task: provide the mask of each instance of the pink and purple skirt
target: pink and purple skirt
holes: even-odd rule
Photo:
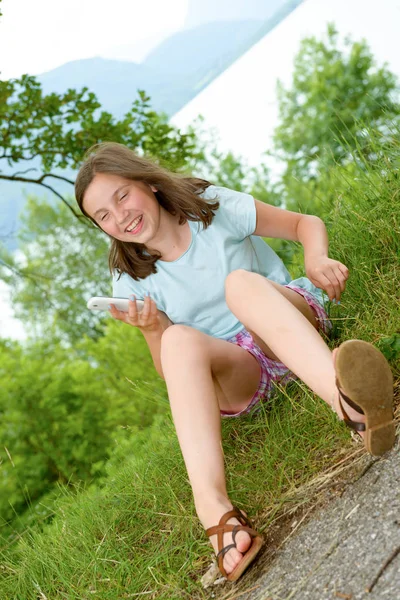
[[[282,363],[267,357],[247,330],[245,328],[235,336],[227,340],[245,349],[253,355],[257,360],[260,366],[261,372],[259,386],[246,408],[239,412],[232,414],[221,411],[222,418],[233,417],[237,417],[248,413],[253,410],[256,405],[269,400],[273,391],[274,383],[284,384],[291,380],[296,379],[296,376]],[[319,330],[328,336],[332,326],[332,324],[328,317],[327,313],[312,293],[302,288],[296,287],[289,284],[285,286],[302,295],[313,311],[319,326]]]

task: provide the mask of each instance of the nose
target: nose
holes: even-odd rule
[[[120,226],[122,224],[126,221],[127,215],[126,209],[125,211],[123,207],[119,208],[117,208],[116,217],[117,222]],[[128,223],[127,221],[126,226]]]

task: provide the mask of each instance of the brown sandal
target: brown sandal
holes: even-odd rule
[[[335,358],[336,384],[339,394],[339,401],[346,425],[356,431],[365,431],[364,443],[368,452],[373,455],[380,456],[393,447],[395,439],[395,425],[393,411],[393,376],[389,365],[382,353],[371,344],[358,340],[348,340],[340,345]],[[350,420],[344,408],[341,399],[360,414],[364,414],[366,418],[366,424]],[[343,388],[350,395],[351,399],[344,393]]]
[[[263,542],[263,538],[258,532],[251,528],[251,524],[243,512],[234,507],[231,511],[226,512],[221,518],[218,525],[210,527],[206,530],[206,534],[209,538],[212,535],[217,534],[218,546],[218,552],[217,557],[219,570],[228,581],[236,581],[255,558],[262,546]],[[254,539],[252,544],[244,555],[242,559],[231,573],[227,574],[223,566],[223,559],[225,554],[232,548],[236,548],[235,538],[238,531],[246,531]],[[233,543],[223,547],[223,535],[228,532],[232,532]],[[226,524],[230,518],[237,518],[242,525],[236,525]]]

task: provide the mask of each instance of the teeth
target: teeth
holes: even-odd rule
[[[132,231],[138,224],[141,219],[141,216],[139,216],[139,217],[135,219],[131,225],[125,230],[128,232]]]

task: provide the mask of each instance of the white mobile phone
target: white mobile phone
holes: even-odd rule
[[[119,310],[124,312],[128,312],[129,300],[128,298],[98,297],[92,297],[87,303],[87,308],[98,311],[103,310],[107,311],[109,310],[108,306],[112,304]],[[144,301],[139,299],[136,300],[136,305],[139,312],[141,311],[144,305]]]

